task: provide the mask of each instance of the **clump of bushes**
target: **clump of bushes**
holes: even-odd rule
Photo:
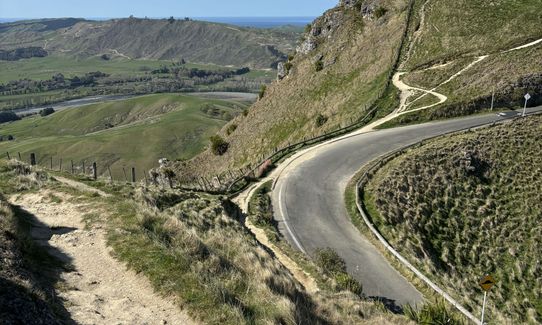
[[[329,248],[315,250],[315,262],[323,271],[327,275],[335,280],[337,289],[340,291],[347,290],[360,296],[362,295],[362,285],[347,272],[346,263],[333,249]]]
[[[227,151],[229,147],[229,143],[224,140],[223,138],[218,135],[213,135],[215,136],[210,137],[211,147],[211,151],[216,155],[224,155]]]
[[[418,324],[453,324],[462,325],[467,323],[462,319],[455,313],[451,312],[446,306],[443,301],[438,301],[435,303],[425,303],[421,309],[416,309],[407,304],[404,308],[404,312],[406,316]]]
[[[328,117],[322,114],[318,114],[315,120],[315,123],[317,127],[321,127],[322,126],[328,121]]]
[[[55,111],[53,107],[50,107],[40,110],[39,115],[43,117],[53,114]]]
[[[14,140],[14,137],[11,135],[4,136],[0,135],[0,142],[5,141],[10,141]]]

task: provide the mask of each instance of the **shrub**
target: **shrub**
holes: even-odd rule
[[[317,249],[315,253],[315,261],[318,266],[323,270],[325,274],[332,276],[337,274],[346,273],[346,264],[344,260],[331,248],[325,248],[323,249]]]
[[[261,85],[261,87],[259,93],[259,99],[262,99],[264,96],[267,88],[266,85]]]
[[[293,66],[293,64],[292,63],[288,61],[289,62],[284,63],[284,66],[287,72],[289,72]]]
[[[293,54],[289,54],[288,57],[288,61],[293,61],[295,57],[295,55]]]
[[[228,126],[226,130],[226,133],[228,136],[232,134],[237,128],[238,127],[237,124],[232,124]]]
[[[346,273],[339,273],[334,276],[334,278],[337,284],[337,288],[342,291],[343,290],[347,290],[351,292],[360,296],[362,295],[362,285],[355,279],[350,275]]]
[[[50,107],[43,109],[39,111],[40,116],[44,117],[54,113],[55,111],[53,107]]]
[[[312,24],[307,24],[305,27],[304,31],[305,33],[309,33],[310,32],[312,28]]]
[[[215,136],[210,137],[211,147],[212,152],[216,155],[222,155],[226,153],[229,147],[229,143],[224,140],[223,138],[218,135],[213,135]]]
[[[320,60],[316,62],[315,63],[315,68],[316,72],[318,72],[322,70],[323,70],[324,66],[323,62]]]
[[[110,56],[107,54],[102,54],[101,57],[101,59],[106,61],[110,60]]]
[[[246,117],[247,116],[249,112],[248,108],[246,109],[244,109],[242,113],[244,117],[245,116]]]
[[[374,14],[377,19],[380,18],[386,14],[388,10],[385,8],[381,6],[377,8],[374,12]]]
[[[321,114],[319,114],[316,118],[315,122],[317,127],[321,127],[322,126],[328,121],[328,117],[325,116]]]
[[[0,123],[4,123],[14,121],[20,120],[20,117],[16,114],[13,112],[0,112]]]

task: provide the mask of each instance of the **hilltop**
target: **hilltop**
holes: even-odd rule
[[[20,49],[21,52],[27,52],[24,57],[43,55],[44,50],[48,55],[77,57],[82,58],[97,56],[139,59],[172,60],[184,59],[189,62],[223,65],[246,66],[253,68],[273,68],[293,50],[299,35],[297,31],[285,29],[265,29],[245,28],[223,24],[189,20],[145,19],[133,18],[97,21],[69,18],[24,21],[0,24],[0,49],[8,51]]]

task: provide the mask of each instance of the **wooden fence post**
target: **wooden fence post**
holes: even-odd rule
[[[93,179],[96,180],[97,180],[97,166],[96,162],[93,162]]]
[[[10,160],[11,159],[10,156],[9,152],[6,152],[7,155],[7,159]]]
[[[125,177],[125,181],[128,182],[128,177],[127,179],[126,171],[124,167],[122,167],[124,176]]]
[[[35,166],[36,164],[36,162],[35,153],[31,153],[30,156],[30,162],[31,166]]]
[[[86,175],[85,162],[83,159],[82,164],[83,175]]]
[[[111,166],[108,166],[108,171],[110,176],[110,180],[112,183],[113,179],[112,174],[110,167]]]
[[[62,158],[60,158],[59,165],[59,171],[62,171]]]
[[[19,161],[22,161],[21,154],[19,151],[18,154]]]
[[[51,155],[50,160],[50,168],[52,171],[53,167],[53,158]]]
[[[71,173],[74,174],[74,167],[73,160],[71,160]]]
[[[143,174],[145,181],[145,185],[148,186],[148,182],[146,169],[145,171],[144,169]]]
[[[131,177],[132,183],[135,183],[136,181],[136,176],[135,169],[133,166],[131,169]]]

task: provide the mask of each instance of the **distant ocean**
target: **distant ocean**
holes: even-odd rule
[[[317,17],[189,17],[196,20],[214,22],[235,25],[243,27],[266,28],[278,27],[287,25],[296,26],[304,26],[312,22]],[[21,20],[25,20],[25,18],[0,18],[0,23],[11,22]],[[90,20],[106,20],[112,18],[107,18],[89,17]],[[178,19],[182,19],[185,17],[178,17]]]

